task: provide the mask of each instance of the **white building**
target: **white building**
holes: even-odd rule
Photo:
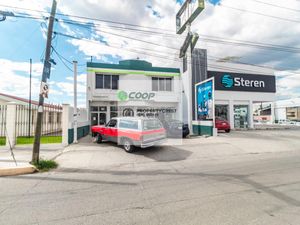
[[[285,121],[289,120],[292,121],[300,121],[300,98],[294,98],[292,99],[282,100],[276,101],[275,106],[275,120],[279,122],[282,121],[282,122]]]
[[[33,100],[31,102],[31,107],[29,107],[29,100],[15,96],[10,95],[2,93],[0,93],[0,136],[5,136],[6,122],[5,124],[7,113],[6,114],[7,105],[13,103],[15,106],[15,119],[14,124],[10,124],[10,126],[15,126],[16,132],[16,136],[33,136],[34,134],[37,116],[38,108],[38,102]],[[55,136],[59,135],[61,131],[62,117],[62,105],[57,105],[44,103],[44,110],[42,128],[42,135],[48,135],[55,134]]]
[[[230,122],[231,128],[253,128],[254,126],[253,122],[254,104],[269,102],[271,103],[272,107],[271,113],[273,122],[275,120],[274,113],[274,107],[276,88],[276,81],[273,69],[262,67],[233,63],[214,63],[212,66],[208,65],[208,78],[213,77],[215,78],[215,117],[222,117]],[[233,83],[226,83],[225,77],[229,78]]]
[[[110,118],[117,116],[162,116],[177,119],[181,119],[181,91],[180,70],[176,68],[153,67],[151,63],[141,60],[126,60],[118,62],[120,64],[93,63],[87,62],[87,107],[89,110],[91,121],[91,125],[104,124],[110,120]]]
[[[236,63],[220,62],[207,62],[207,54],[205,49],[194,49],[192,55],[183,60],[182,72],[183,94],[183,109],[188,109],[183,111],[183,120],[191,126],[192,122],[193,121],[197,120],[195,92],[195,85],[209,78],[214,77],[215,91],[214,90],[215,113],[215,117],[221,117],[230,122],[231,129],[248,128],[254,128],[253,108],[254,104],[268,102],[272,104],[272,114],[274,114],[274,105],[276,89],[276,80],[274,74],[274,70],[269,68]],[[274,115],[271,120],[275,120]]]

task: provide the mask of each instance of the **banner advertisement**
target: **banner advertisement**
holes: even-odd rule
[[[214,120],[214,80],[215,79],[211,78],[207,80],[206,80],[195,85],[196,95],[195,93],[196,99],[196,110],[197,120]]]

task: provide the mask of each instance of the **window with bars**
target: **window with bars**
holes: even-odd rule
[[[119,85],[119,75],[112,75],[96,74],[96,79],[95,86],[96,84],[96,89],[108,89],[117,90]]]
[[[172,91],[172,80],[174,79],[170,78],[164,78],[152,77],[152,91]]]

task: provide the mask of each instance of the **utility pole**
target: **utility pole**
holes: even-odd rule
[[[77,108],[77,61],[73,61],[74,71],[74,109],[73,113],[74,119],[74,138],[73,143],[78,143],[77,138],[77,113],[78,115]]]
[[[56,0],[53,0],[52,5],[51,14],[49,20],[48,30],[47,37],[46,51],[45,54],[44,67],[42,77],[42,81],[41,85],[42,87],[42,83],[46,83],[50,75],[50,61],[51,47],[53,28],[56,10],[57,4]],[[36,126],[34,143],[31,163],[39,163],[40,141],[42,126],[43,112],[44,96],[40,92],[38,110]]]
[[[30,75],[29,90],[29,105],[28,120],[28,137],[30,137],[31,133],[31,91],[32,75],[32,59],[30,59]]]

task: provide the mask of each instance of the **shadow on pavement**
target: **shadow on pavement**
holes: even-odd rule
[[[133,154],[138,155],[142,155],[146,157],[150,158],[156,161],[161,162],[179,161],[187,159],[192,153],[191,151],[184,150],[177,147],[169,146],[155,146],[157,147],[153,147],[142,149],[138,148],[136,152],[132,153]]]

